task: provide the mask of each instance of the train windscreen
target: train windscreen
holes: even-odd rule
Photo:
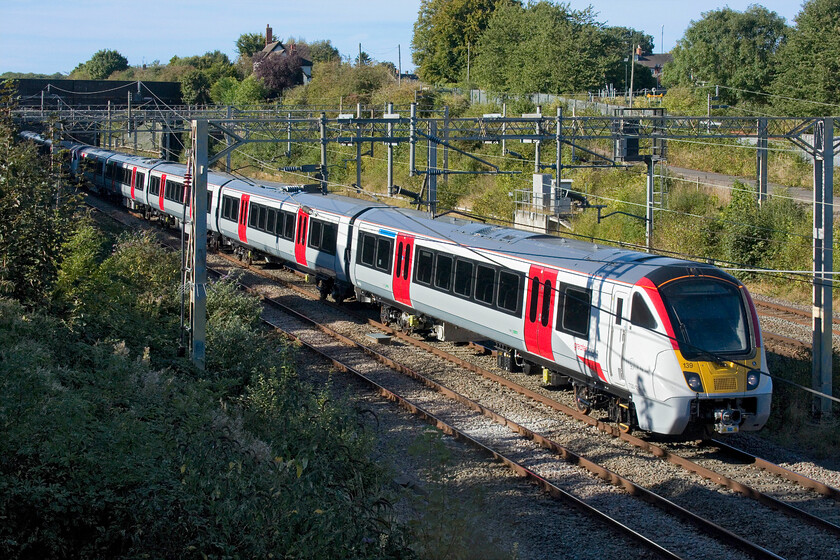
[[[708,278],[692,278],[667,283],[660,287],[660,292],[673,324],[675,334],[682,353],[688,359],[713,359],[717,356],[731,356],[747,354],[751,349],[748,316],[741,294],[737,286],[730,283]]]

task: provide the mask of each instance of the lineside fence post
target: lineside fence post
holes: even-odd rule
[[[766,201],[768,193],[768,119],[765,117],[758,118],[757,127],[758,138],[757,143],[757,169],[758,201],[761,205]]]
[[[206,222],[207,210],[208,131],[207,120],[193,120],[191,124],[193,163],[193,187],[190,194],[192,211],[190,223],[191,268],[190,283],[190,360],[201,370],[205,370],[206,340],[206,285],[207,281],[206,252],[207,226]]]
[[[813,290],[813,333],[812,386],[814,390],[832,395],[832,293],[833,275],[831,274],[833,265],[833,186],[834,144],[833,119],[827,118],[816,122],[814,138],[814,247],[813,257],[814,265]],[[820,420],[828,420],[832,414],[831,400],[815,396],[813,407],[814,416]]]
[[[438,168],[437,167],[437,153],[438,149],[437,142],[433,139],[437,138],[437,122],[433,119],[429,121],[429,134],[430,138],[428,142],[428,163],[427,168],[429,193],[428,191],[429,207],[429,211],[432,218],[436,217]]]

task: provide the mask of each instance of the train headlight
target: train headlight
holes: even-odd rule
[[[692,391],[699,393],[703,392],[703,386],[702,381],[699,374],[694,372],[684,372],[685,379],[687,384]]]
[[[761,372],[758,370],[750,370],[747,374],[747,390],[754,390],[758,385],[760,381],[761,376]]]

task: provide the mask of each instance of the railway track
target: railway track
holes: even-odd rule
[[[448,384],[446,389],[437,389],[463,405],[494,420],[528,439],[541,448],[552,450],[557,456],[577,466],[586,468],[592,475],[624,489],[632,495],[639,497],[646,503],[653,502],[662,510],[685,521],[686,516],[691,518],[690,523],[701,528],[702,533],[717,534],[729,546],[733,546],[731,539],[736,539],[736,548],[751,557],[790,557],[785,555],[780,556],[760,546],[754,547],[753,542],[764,542],[768,535],[762,534],[760,539],[739,537],[735,527],[726,527],[712,521],[723,506],[707,505],[706,521],[694,512],[694,505],[690,508],[681,505],[648,489],[647,485],[636,484],[623,474],[591,459],[592,455],[579,453],[553,439],[545,430],[538,432],[515,420],[504,411],[500,412],[471,400],[463,401],[468,398]],[[826,534],[834,535],[835,540],[840,533],[840,529],[832,523],[731,479],[709,470],[641,440],[635,443],[648,454],[648,460],[657,455],[666,457],[687,472],[697,474],[725,487],[733,489],[740,494],[753,498],[759,503],[769,507],[768,515],[774,515],[772,511],[779,510],[813,528],[808,539],[824,540]],[[440,351],[434,351],[436,356],[476,372],[475,368],[457,358],[453,358]],[[397,338],[400,343],[408,343],[413,338],[385,329],[386,333]],[[510,457],[512,453],[500,451],[485,442],[484,447],[492,448],[496,455]],[[615,436],[627,436],[608,425],[605,430]],[[512,383],[508,385],[520,394],[528,392]],[[307,310],[317,298],[316,294],[310,292],[309,297],[313,299],[306,306]],[[541,405],[552,405],[551,399],[539,399]],[[538,424],[546,421],[544,413],[537,413],[543,416],[534,421]],[[370,321],[369,326],[384,329],[374,321]],[[627,455],[626,448],[611,452]],[[797,530],[800,535],[809,531],[804,527]],[[498,379],[484,377],[498,384]],[[545,475],[538,473],[539,478],[548,479]],[[457,385],[457,375],[451,376]],[[679,551],[680,555],[689,554],[685,551]],[[535,395],[525,395],[531,400]],[[423,383],[434,384],[424,379]],[[558,429],[558,433],[568,431]],[[552,409],[559,408],[555,403]],[[638,471],[646,467],[637,467]],[[722,498],[725,503],[728,498]],[[650,517],[656,514],[648,513]],[[564,478],[571,475],[564,474]],[[674,522],[664,521],[669,524]]]
[[[698,517],[690,522],[698,526],[703,526],[703,531],[711,533],[719,533],[719,538],[727,543],[722,546],[734,547],[747,556],[768,558],[781,557],[798,557],[785,551],[804,550],[795,542],[804,535],[806,541],[815,539],[823,542],[823,546],[829,546],[825,551],[828,555],[840,552],[840,548],[835,544],[837,532],[837,528],[835,524],[814,514],[804,514],[796,513],[797,508],[735,480],[679,456],[673,452],[640,439],[635,442],[628,440],[634,436],[622,434],[615,428],[591,418],[576,418],[580,414],[569,406],[567,411],[562,410],[563,405],[551,399],[545,398],[537,392],[524,386],[513,383],[508,380],[507,389],[514,391],[519,395],[527,398],[530,407],[534,409],[534,402],[539,409],[536,420],[531,421],[538,425],[548,422],[544,410],[559,411],[570,417],[575,418],[579,424],[582,420],[589,426],[596,427],[609,434],[615,439],[620,440],[622,445],[630,444],[643,451],[649,461],[654,457],[665,458],[684,471],[690,473],[694,476],[700,476],[724,488],[732,490],[740,495],[752,497],[759,503],[772,509],[784,511],[786,516],[802,520],[803,524],[809,526],[795,530],[799,537],[787,540],[793,541],[786,545],[780,544],[784,553],[779,556],[767,549],[753,545],[749,538],[738,537],[735,531],[719,526],[719,529],[712,529],[710,525],[704,527]],[[539,447],[551,450],[558,456],[563,458],[575,465],[582,465],[590,467],[590,472],[594,475],[611,483],[627,490],[630,494],[643,497],[644,501],[655,501],[659,499],[652,496],[656,494],[643,486],[630,481],[629,477],[619,474],[617,469],[613,470],[588,458],[593,456],[590,448],[586,456],[573,450],[570,446],[552,438],[552,429],[542,430],[536,430],[525,427],[525,423],[515,422],[507,412],[496,412],[491,408],[469,399],[465,396],[455,397],[461,394],[453,389],[446,389],[441,392],[448,393],[450,398],[472,410],[474,414],[480,414],[496,421],[514,430],[519,434],[527,436]],[[511,465],[515,470],[519,469],[520,474],[531,473],[535,479],[548,481],[550,477],[541,474],[534,468],[528,466],[528,462],[522,462],[519,467]],[[486,444],[482,444],[498,457],[504,457],[512,461],[511,457],[522,452],[517,449],[508,452],[496,449]],[[459,368],[466,368],[475,374],[477,366],[471,365],[470,361],[448,356],[447,360],[458,364]],[[674,554],[684,557],[692,557],[690,551],[667,552],[663,544],[663,549],[655,552],[658,556],[673,557],[668,554]],[[595,455],[602,454],[606,456],[615,455],[627,455],[627,448],[614,448],[606,451],[595,452]],[[672,507],[681,508],[684,513],[670,514],[676,515],[684,522],[685,518],[697,515],[689,512],[688,508],[675,505]],[[568,440],[569,429],[554,427],[555,433]],[[485,375],[484,379],[492,382],[494,386],[501,386],[502,380],[492,377],[490,370],[491,377]],[[390,335],[399,338],[400,342],[408,343],[411,337],[400,336],[399,333],[389,332]],[[767,536],[759,534],[758,538],[751,537],[755,542],[772,542],[774,539],[767,540]],[[722,511],[730,511],[729,506],[706,506],[718,510],[718,514]],[[543,465],[549,460],[532,458],[530,463]],[[812,545],[808,557],[820,557],[820,552],[814,550]],[[714,550],[714,544],[706,544],[702,550]],[[828,495],[837,492],[827,485],[814,482],[830,489]],[[566,483],[566,477],[572,474],[563,474],[560,478]],[[651,468],[652,463],[648,463],[640,469]],[[493,431],[489,428],[483,428],[478,432]],[[635,517],[638,517],[638,512],[641,507],[637,504]],[[672,506],[659,505],[664,511]],[[687,483],[697,485],[697,482],[689,479]],[[435,423],[441,420],[436,416],[431,414],[429,415],[436,418]],[[664,503],[672,501],[666,498],[662,498]],[[647,515],[655,519],[655,512]],[[558,491],[548,489],[549,493],[553,494]],[[787,534],[783,528],[778,534]],[[457,384],[458,375],[454,375],[454,380]],[[798,498],[799,501],[809,501],[804,498]],[[596,501],[607,499],[600,496]],[[670,526],[673,522],[663,521]],[[735,538],[734,543],[726,540]],[[637,543],[643,542],[644,538],[642,537]],[[595,444],[585,444],[584,447],[590,446]],[[722,554],[728,557],[730,552]],[[708,557],[705,553],[699,557]],[[614,506],[620,509],[625,506]],[[462,399],[467,399],[471,405]],[[571,433],[576,433],[573,427]],[[411,405],[419,409],[418,405]],[[690,510],[696,509],[692,505]],[[606,509],[612,509],[612,505]],[[825,535],[831,535],[826,539]],[[724,504],[728,501],[723,499]],[[440,353],[436,352],[439,358]],[[551,488],[545,485],[546,489]],[[379,325],[369,325],[374,327]],[[714,517],[714,514],[708,516]],[[553,418],[550,422],[554,422]]]
[[[812,347],[812,319],[810,311],[804,309],[769,301],[754,296],[753,300],[762,325],[762,334],[770,349],[782,355],[795,356],[801,356],[802,351],[810,351]],[[835,348],[840,347],[840,319],[833,318],[833,335]]]

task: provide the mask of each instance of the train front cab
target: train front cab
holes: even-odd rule
[[[754,307],[744,285],[714,268],[702,273],[683,275],[671,274],[672,278],[644,278],[628,292],[616,292],[615,305],[626,306],[622,293],[630,297],[629,321],[623,319],[610,328],[610,367],[618,383],[622,377],[628,390],[632,392],[638,426],[642,429],[665,434],[683,434],[686,430],[725,433],[759,430],[766,423],[769,413],[773,381],[766,374],[766,360]]]

